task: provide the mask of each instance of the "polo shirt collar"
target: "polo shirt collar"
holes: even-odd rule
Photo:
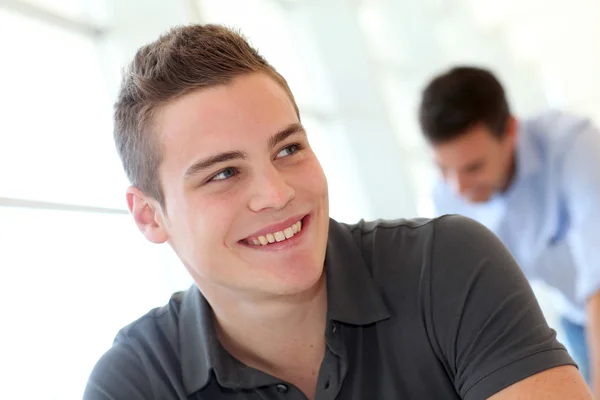
[[[179,343],[183,383],[189,396],[206,386],[213,373],[221,386],[234,390],[254,388],[278,383],[277,379],[243,364],[228,353],[219,342],[217,338],[211,308],[195,284],[185,294],[180,308],[179,329]],[[328,319],[353,325],[365,325],[389,318],[390,314],[364,261],[361,250],[348,226],[330,220],[327,250],[325,264],[325,272],[327,277]]]
[[[208,384],[212,374],[214,374],[220,386],[233,390],[258,387],[270,385],[278,382],[275,378],[247,366],[242,363],[229,354],[219,342],[216,333],[211,307],[194,284],[186,293],[182,302],[179,324],[180,353],[183,383],[188,396],[203,388]]]
[[[390,314],[386,305],[364,260],[362,251],[356,240],[361,240],[360,236],[355,240],[352,231],[344,224],[340,224],[332,220],[330,226],[328,244],[325,264],[327,276],[328,298],[328,318],[341,322],[356,325],[366,325],[389,318]]]

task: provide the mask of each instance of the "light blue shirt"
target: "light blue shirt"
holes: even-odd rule
[[[481,222],[496,234],[506,245],[522,268],[529,280],[541,280],[555,289],[559,293],[558,311],[574,323],[585,324],[585,300],[600,290],[600,131],[588,120],[555,111],[550,111],[533,118],[521,120],[518,136],[516,173],[513,183],[505,193],[495,195],[488,203],[470,204],[461,199],[448,185],[440,181],[433,192],[436,214],[461,214]]]

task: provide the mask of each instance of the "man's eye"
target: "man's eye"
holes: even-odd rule
[[[293,154],[297,152],[300,148],[300,146],[296,144],[294,144],[284,148],[277,154],[276,158],[278,158],[288,156]]]
[[[471,173],[475,173],[484,168],[482,163],[478,163],[469,166],[465,169],[467,173],[468,172]]]
[[[212,181],[221,181],[229,178],[236,175],[238,173],[237,172],[234,168],[230,167],[221,171],[215,175],[209,180]]]

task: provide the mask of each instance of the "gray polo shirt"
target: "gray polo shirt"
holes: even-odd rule
[[[331,221],[325,266],[328,295],[328,320],[325,334],[326,352],[319,374],[316,399],[483,399],[528,376],[552,367],[574,363],[546,323],[532,291],[521,271],[502,244],[482,225],[459,216],[447,216],[432,220],[381,221],[348,225]],[[229,354],[217,341],[209,305],[195,286],[185,292],[175,294],[166,306],[153,310],[121,331],[110,350],[99,360],[90,377],[83,400],[268,399],[305,399],[304,395],[291,384],[244,365]]]

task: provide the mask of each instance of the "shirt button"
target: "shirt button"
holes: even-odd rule
[[[279,393],[286,393],[288,390],[288,386],[284,384],[278,384],[277,383],[276,388]]]
[[[333,333],[335,334],[337,330],[337,326],[336,324],[332,324],[332,333]]]

